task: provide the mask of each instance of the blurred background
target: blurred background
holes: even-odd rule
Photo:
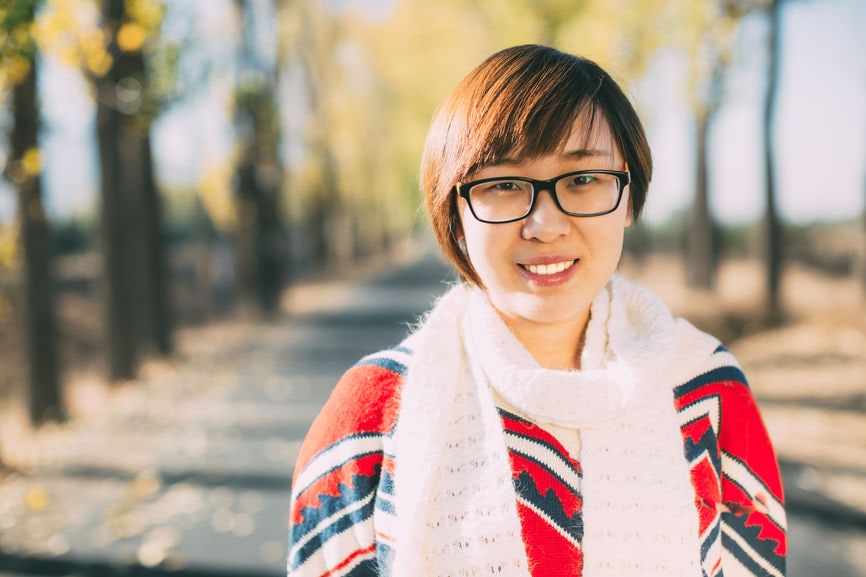
[[[792,509],[792,575],[866,575],[866,58],[866,3],[862,0],[437,0],[3,0],[0,10],[0,434],[0,574],[124,574],[141,570],[208,574],[277,574],[283,562],[288,481],[298,442],[336,377],[358,357],[395,341],[451,276],[435,253],[416,180],[421,149],[431,113],[457,81],[491,52],[516,43],[544,43],[597,60],[627,89],[646,124],[656,168],[643,221],[628,231],[622,271],[654,288],[678,312],[728,343],[745,366],[779,452]],[[262,533],[264,510],[274,518],[272,528],[247,555],[234,545]],[[196,518],[158,517],[154,504],[166,502]],[[116,524],[149,506],[148,522]],[[214,566],[215,549],[228,557]]]

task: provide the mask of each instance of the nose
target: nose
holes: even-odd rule
[[[571,226],[571,217],[560,210],[554,199],[552,190],[545,190],[539,191],[535,204],[530,213],[523,221],[522,234],[523,238],[527,240],[535,239],[545,242],[551,242],[561,236],[568,234]]]

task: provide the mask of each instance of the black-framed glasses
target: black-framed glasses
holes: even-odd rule
[[[526,218],[532,211],[540,192],[544,190],[550,191],[558,208],[569,216],[584,217],[601,216],[615,211],[619,206],[625,186],[630,183],[630,173],[626,171],[604,170],[582,170],[563,174],[549,180],[539,180],[523,177],[502,177],[488,178],[457,184],[455,188],[457,194],[467,200],[470,210],[475,218],[482,222],[494,224],[512,222]]]

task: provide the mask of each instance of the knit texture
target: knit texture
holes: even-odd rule
[[[508,461],[489,386],[535,421],[582,429],[581,460],[590,474],[584,477],[584,574],[590,577],[654,575],[700,576],[697,521],[687,463],[683,454],[673,402],[673,361],[709,355],[718,344],[701,340],[698,344],[710,348],[678,354],[675,324],[665,307],[647,292],[616,276],[593,303],[583,371],[543,370],[507,328],[482,291],[456,287],[436,308],[416,340],[418,348],[432,355],[416,355],[408,376],[398,429],[398,450],[414,448],[413,456],[397,462],[397,509],[410,511],[394,563],[398,575],[411,567],[401,563],[411,558],[415,575],[491,574],[507,568],[514,574],[523,574],[526,563],[511,486],[502,482]],[[437,349],[437,342],[453,348],[462,341],[461,354]],[[444,390],[435,375],[446,375],[451,388]],[[426,417],[432,412],[440,417],[437,422]]]
[[[346,373],[308,434],[298,460],[292,492],[291,541],[288,563],[290,575],[416,575],[430,570],[422,556],[397,563],[402,550],[413,546],[406,532],[420,523],[402,519],[408,508],[394,493],[419,480],[400,465],[408,460],[428,467],[420,477],[433,470],[413,444],[402,445],[394,427],[399,414],[401,428],[406,417],[407,376],[423,351],[417,334],[402,347],[368,356]],[[682,343],[698,343],[702,352],[670,374],[667,401],[676,410],[672,436],[686,465],[690,517],[696,533],[691,549],[705,575],[784,575],[785,526],[777,464],[759,414],[737,363],[723,347],[682,321],[673,325],[676,347],[683,351]],[[497,391],[491,395],[491,411],[480,416],[495,425],[497,442],[470,440],[486,450],[479,454],[468,450],[464,468],[477,466],[468,453],[503,460],[502,486],[493,485],[493,491],[510,494],[511,505],[488,499],[488,514],[512,517],[517,523],[503,524],[505,539],[518,538],[516,550],[495,559],[489,569],[504,575],[589,575],[592,556],[590,530],[591,475],[606,473],[586,461],[587,425],[571,428],[536,421],[540,417],[508,412],[515,408]],[[452,556],[453,575],[470,575],[479,562],[472,553],[480,539],[461,530],[462,510],[446,519],[459,552]],[[617,358],[591,332],[604,336],[601,308],[594,307],[582,364],[589,371]],[[432,492],[468,505],[470,523],[485,523],[463,484],[452,482]],[[422,499],[414,511],[427,516],[421,548],[430,548],[437,525],[429,519],[442,503]],[[433,374],[439,393],[445,396],[449,387],[440,362]],[[423,413],[425,420],[441,419],[446,411]],[[563,446],[551,432],[570,437]],[[669,521],[662,515],[657,522],[662,527]],[[483,487],[472,486],[468,491],[482,492]],[[631,399],[638,401],[637,386]],[[458,478],[465,469],[453,470]],[[434,333],[447,340],[447,333]]]

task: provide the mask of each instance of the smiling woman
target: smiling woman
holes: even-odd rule
[[[422,160],[422,187],[440,246],[463,277],[435,306],[418,329],[396,348],[366,357],[345,374],[310,431],[296,465],[291,516],[290,575],[384,575],[645,576],[785,575],[786,525],[778,467],[763,422],[736,360],[717,340],[677,318],[649,291],[616,275],[626,229],[641,212],[653,169],[641,122],[619,86],[593,62],[541,46],[518,46],[494,54],[463,79],[433,119]]]

